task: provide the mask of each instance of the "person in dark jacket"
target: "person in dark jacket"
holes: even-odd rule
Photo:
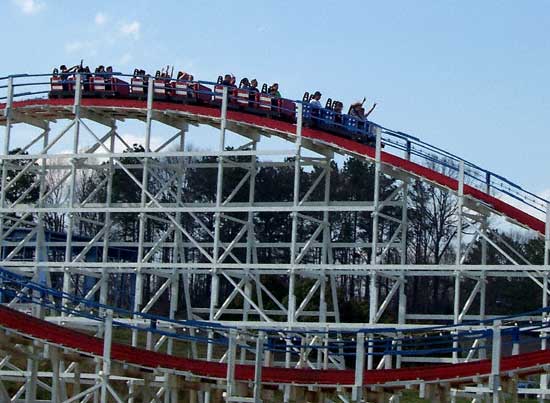
[[[242,79],[240,83],[240,88],[248,90],[250,89],[250,83],[248,79],[246,77]]]
[[[252,79],[250,83],[250,85],[249,90],[253,92],[259,92],[258,85],[258,81],[256,79]]]
[[[236,88],[236,79],[233,75],[229,74],[226,74],[223,79],[222,84],[223,85],[230,87]]]

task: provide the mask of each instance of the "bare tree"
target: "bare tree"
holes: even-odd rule
[[[46,190],[47,196],[44,202],[47,205],[57,206],[63,204],[68,199],[68,176],[70,173],[70,168],[65,158],[62,157],[50,158],[50,164],[60,168],[55,169],[52,167],[46,170],[44,179],[46,183]],[[44,216],[45,225],[47,230],[60,233],[65,232],[65,214],[61,214],[54,212],[46,212]]]

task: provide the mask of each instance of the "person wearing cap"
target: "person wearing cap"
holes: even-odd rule
[[[357,102],[355,102],[350,105],[350,109],[348,113],[350,116],[360,121],[362,121],[365,119],[364,110],[362,106],[364,104],[358,100]]]
[[[361,121],[363,121],[367,119],[369,115],[373,112],[377,105],[375,102],[366,114],[364,109],[363,107],[364,101],[362,102],[358,101],[354,103],[350,106],[350,108],[349,115]]]
[[[313,95],[309,102],[310,105],[315,108],[322,108],[321,102],[320,101],[322,94],[318,91],[316,91]]]

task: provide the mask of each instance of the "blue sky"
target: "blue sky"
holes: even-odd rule
[[[278,81],[284,97],[301,98],[304,90],[320,90],[325,96],[349,102],[367,96],[367,102],[377,101],[379,106],[371,118],[384,126],[410,133],[504,176],[532,191],[550,197],[550,36],[550,1],[346,1],[154,1],[79,2],[59,0],[5,0],[0,3],[2,49],[1,73],[46,72],[61,64],[77,64],[82,57],[87,65],[112,64],[116,70],[131,72],[136,65],[153,71],[168,64],[193,73],[197,79],[212,80],[220,73],[231,72],[238,76],[257,77],[259,81]]]

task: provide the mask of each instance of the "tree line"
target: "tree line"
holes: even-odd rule
[[[407,210],[407,240],[406,263],[417,265],[451,264],[455,262],[457,219],[456,215],[457,199],[450,193],[419,180],[414,180],[408,185]],[[177,194],[181,197],[180,203],[216,203],[217,170],[215,157],[185,158],[154,158],[148,161],[148,192],[156,196],[160,203],[178,203]],[[108,182],[112,180],[112,193],[109,203],[135,205],[142,202],[140,185],[144,173],[142,160],[129,154],[144,151],[141,145],[135,144],[120,161],[128,171],[118,168],[110,170],[108,161],[87,165],[83,163],[74,186],[74,204],[106,203]],[[45,183],[43,205],[66,205],[70,196],[67,161],[64,168],[43,170],[39,164],[24,159],[11,161],[6,183],[18,178],[6,192],[6,203],[37,203],[40,195],[40,177]],[[372,251],[366,244],[372,242],[372,211],[339,211],[329,213],[331,247],[330,259],[338,264],[369,264]],[[363,160],[349,157],[340,164],[332,161],[330,172],[330,200],[342,202],[372,201],[374,189],[374,166]],[[540,288],[530,279],[487,279],[487,313],[502,314],[531,310],[541,306]],[[451,314],[453,310],[454,278],[439,276],[407,277],[407,312]],[[292,158],[278,164],[260,164],[255,173],[255,202],[290,203],[293,199],[294,164]],[[368,321],[368,275],[339,275],[336,279],[342,321]],[[283,243],[287,245],[291,242],[292,217],[288,212],[262,211],[254,214],[254,238],[261,243]],[[66,214],[46,213],[43,217],[45,229],[57,233],[71,233],[91,239],[99,232],[106,213],[78,213],[70,229]],[[506,251],[517,250],[533,264],[543,264],[543,241],[493,229],[497,246]],[[139,242],[140,214],[123,212],[111,214],[112,225],[109,239],[113,242]],[[181,213],[180,225],[199,243],[211,243],[215,216],[211,213]],[[223,176],[223,199],[232,195],[232,202],[246,204],[249,200],[249,181],[234,192],[243,180],[244,170],[227,164]],[[161,213],[151,213],[145,222],[144,241],[153,243],[164,236],[166,242],[174,242],[176,231],[170,229],[171,222]],[[133,274],[113,276],[110,302],[130,307],[133,297]],[[190,277],[190,299],[193,306],[207,307],[210,296],[210,276],[196,275]],[[247,219],[247,213],[241,211],[221,220],[220,241],[227,245],[238,235]],[[290,260],[290,247],[257,247],[254,259],[257,263],[287,264]],[[298,242],[305,242],[317,228],[316,220],[323,220],[323,212],[307,212],[315,220],[301,219],[298,226]],[[324,167],[301,168],[300,177],[301,198],[305,195],[321,174]],[[270,289],[281,302],[288,298],[287,276],[269,276]],[[398,190],[399,182],[382,175],[380,183],[381,201]],[[380,219],[379,238],[386,242],[398,228],[398,222]],[[189,247],[183,250],[179,259],[188,262],[207,262],[197,248]],[[161,280],[153,276],[145,276],[144,301],[148,300],[160,286]],[[505,264],[508,260],[490,244],[487,249],[487,264]],[[481,239],[469,251],[465,264],[479,264],[481,260]],[[159,248],[153,260],[167,262],[175,260],[174,248]],[[313,280],[300,277],[297,288],[298,300],[304,299]],[[311,248],[301,263],[320,263],[322,258],[320,248]],[[237,248],[226,258],[228,263],[246,260],[246,248]],[[322,201],[325,196],[322,181],[309,195],[309,201]],[[382,299],[389,291],[393,281],[382,276],[378,280]],[[384,258],[384,262],[400,264],[400,252],[391,248]],[[461,297],[465,300],[475,283],[464,278]],[[395,321],[397,309],[395,300],[382,320]],[[249,156],[227,157],[234,165],[251,163]],[[166,292],[154,308],[160,312],[165,311],[169,298]],[[400,219],[401,208],[389,206],[383,213]],[[75,277],[75,293],[85,293],[83,278]],[[221,281],[221,298],[230,294],[232,287],[227,281]],[[49,250],[50,259],[61,260],[64,250]],[[3,217],[7,225],[22,215],[13,213]],[[184,305],[185,291],[182,287],[179,307]],[[473,313],[479,309],[479,297],[472,306]],[[52,275],[52,283],[59,285],[62,279]],[[38,216],[26,217],[27,222],[38,221]],[[341,243],[359,245],[355,247],[337,247]],[[29,164],[33,167],[20,174],[22,168]],[[13,149],[10,154],[22,153],[20,149]],[[99,254],[100,247],[90,252]],[[243,300],[236,298],[236,305]]]

